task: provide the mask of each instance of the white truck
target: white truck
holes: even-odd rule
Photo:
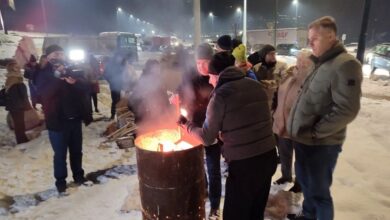
[[[280,28],[282,29],[277,29],[276,34],[276,45],[283,44],[291,44],[295,45],[299,48],[303,48],[307,46],[307,30],[299,28]],[[263,45],[267,44],[274,45],[274,33],[275,33],[274,29],[259,29],[255,30],[248,30],[247,35],[248,47],[255,47],[255,45]]]

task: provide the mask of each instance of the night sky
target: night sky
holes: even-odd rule
[[[174,33],[178,35],[191,34],[193,29],[192,0],[44,0],[48,19],[49,32],[84,34],[94,34],[104,31],[112,31],[116,30],[129,31],[130,24],[125,21],[119,22],[116,11],[117,7],[121,7],[125,13],[133,14],[134,16],[152,23],[157,28],[167,33]],[[362,17],[364,0],[299,0],[299,23],[300,27],[306,27],[309,22],[316,18],[326,15],[335,16],[339,26],[339,34],[347,33],[347,42],[357,41]],[[201,0],[202,8],[202,28],[204,32],[224,33],[232,31],[233,23],[238,23],[240,18],[235,9],[242,5],[242,0]],[[16,8],[15,13],[9,9],[4,10],[5,17],[10,29],[25,30],[26,24],[33,24],[36,31],[43,31],[43,22],[40,0],[15,0]],[[390,0],[373,0],[367,40],[384,41],[390,41],[390,28],[390,21],[387,15],[390,4]],[[272,22],[274,17],[275,0],[248,0],[248,29],[259,29],[266,28],[267,22]],[[295,27],[295,7],[290,0],[278,0],[278,27]],[[213,25],[208,15],[210,11],[215,15]]]

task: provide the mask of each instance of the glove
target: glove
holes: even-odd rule
[[[176,122],[180,125],[185,125],[188,121],[189,120],[185,117],[181,115],[180,114],[179,120]]]

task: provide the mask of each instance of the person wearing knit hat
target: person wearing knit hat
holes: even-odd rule
[[[82,121],[87,127],[93,120],[91,110],[91,103],[89,97],[90,87],[90,83],[82,77],[73,78],[69,75],[71,70],[65,68],[63,64],[65,60],[64,50],[59,45],[52,45],[46,48],[46,53],[48,62],[44,67],[40,68],[35,80],[38,93],[40,96],[50,143],[54,152],[54,158],[53,162],[55,183],[58,193],[62,194],[66,192],[67,184],[66,180],[68,175],[67,160],[68,154],[75,185],[79,185],[83,184],[87,181],[84,176],[84,170],[82,166],[83,154]]]
[[[63,48],[57,45],[54,44],[49,46],[45,49],[45,55],[47,56],[47,60],[50,62],[52,62],[58,60],[64,60],[65,58],[65,56]]]
[[[232,53],[232,54],[235,58],[235,66],[239,68],[245,73],[246,73],[247,77],[257,80],[256,76],[252,70],[251,71],[252,66],[248,61],[247,63],[246,52],[246,47],[242,44],[241,44],[235,48]]]
[[[210,96],[214,88],[209,83],[209,64],[214,52],[211,46],[207,42],[199,45],[196,51],[196,61],[198,74],[194,75],[191,74],[191,77],[185,77],[177,92],[179,94],[171,96],[170,102],[175,105],[180,105],[180,107],[187,110],[189,119],[198,126],[202,126],[206,117],[207,105],[209,104]],[[221,183],[222,179],[220,163],[221,157],[221,142],[215,139],[215,141],[205,146],[205,154],[207,177],[207,184],[208,196],[210,203],[209,219],[219,219],[219,210],[222,192]]]
[[[205,122],[201,125],[193,123],[191,119],[187,119],[182,115],[178,123],[192,136],[198,139],[206,146],[213,144],[216,138],[221,137],[223,142],[222,153],[228,164],[228,176],[226,180],[225,199],[223,210],[223,220],[250,219],[264,219],[264,212],[268,198],[272,177],[276,170],[277,164],[275,142],[272,131],[271,117],[267,101],[267,96],[264,90],[257,81],[247,78],[241,70],[234,66],[234,57],[228,52],[221,52],[214,55],[210,62],[209,68],[210,72],[210,82],[215,88],[211,95],[210,101],[207,107]]]
[[[213,50],[211,46],[207,43],[202,43],[204,44],[199,45],[197,49],[197,53],[196,60],[197,68],[199,73],[204,76],[208,76],[208,66],[211,59],[213,55]]]
[[[228,35],[222,35],[222,36],[218,38],[217,43],[217,49],[216,47],[217,52],[230,51],[232,50],[232,38]]]

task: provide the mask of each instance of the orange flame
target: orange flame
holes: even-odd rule
[[[139,136],[136,140],[136,145],[141,148],[146,150],[153,151],[161,151],[166,152],[179,151],[189,149],[193,147],[194,146],[185,141],[180,140],[180,136],[177,130],[170,130],[166,129],[168,130],[160,130],[143,135]],[[179,141],[178,143],[176,142]]]

